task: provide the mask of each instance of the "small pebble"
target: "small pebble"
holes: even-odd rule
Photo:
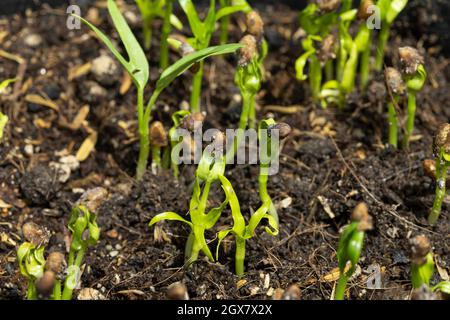
[[[112,257],[116,257],[119,253],[119,251],[115,250],[113,251],[112,251],[108,254]]]
[[[112,251],[113,249],[113,247],[109,244],[105,246],[106,250],[108,251]]]
[[[119,67],[114,59],[108,55],[105,54],[100,56],[93,60],[92,65],[91,71],[93,74],[95,79],[101,84],[107,86],[114,84],[118,79],[121,75],[121,71]]]
[[[24,41],[25,45],[32,48],[36,48],[41,45],[43,40],[41,36],[38,34],[37,34],[32,33],[25,36]]]
[[[33,145],[29,144],[27,144],[26,146],[25,144],[24,151],[27,156],[29,156],[33,155],[34,149],[33,150]]]

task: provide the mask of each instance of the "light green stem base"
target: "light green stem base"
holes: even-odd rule
[[[442,204],[446,194],[446,186],[447,172],[450,164],[447,162],[442,163],[443,160],[442,157],[439,157],[436,162],[436,195],[432,209],[428,217],[428,223],[431,225],[435,225],[440,215],[442,207]]]

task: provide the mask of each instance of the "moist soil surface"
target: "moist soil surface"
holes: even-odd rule
[[[175,180],[171,172],[147,173],[140,183],[133,178],[139,148],[134,87],[128,88],[121,70],[102,83],[89,72],[80,67],[98,57],[105,49],[87,28],[69,31],[66,27],[65,8],[44,7],[21,14],[0,16],[1,50],[21,57],[21,63],[1,57],[0,79],[22,77],[0,99],[0,110],[10,118],[0,150],[0,299],[23,299],[26,294],[26,281],[19,272],[15,249],[23,242],[21,227],[28,220],[46,227],[52,234],[47,250],[66,250],[70,234],[66,227],[71,208],[85,189],[101,186],[110,194],[97,213],[102,235],[97,245],[87,251],[81,287],[98,289],[107,299],[167,299],[167,286],[178,281],[186,284],[190,299],[271,299],[274,290],[296,284],[301,290],[303,299],[330,299],[336,280],[336,252],[340,229],[348,223],[351,211],[361,201],[368,203],[375,227],[367,233],[360,263],[348,286],[349,299],[408,299],[411,291],[409,238],[423,233],[430,238],[438,267],[432,282],[436,283],[448,276],[450,265],[449,200],[444,201],[441,217],[434,228],[425,221],[434,199],[435,181],[424,173],[422,160],[432,158],[432,139],[437,126],[450,119],[449,92],[450,70],[448,52],[440,44],[436,28],[416,27],[416,16],[439,25],[430,12],[421,7],[411,7],[394,25],[386,58],[386,65],[399,65],[396,48],[407,45],[418,47],[425,56],[429,78],[423,91],[419,94],[415,132],[409,150],[395,150],[387,146],[386,94],[382,77],[376,74],[367,91],[352,93],[344,110],[322,109],[311,102],[308,85],[295,79],[294,62],[301,52],[300,41],[297,37],[298,12],[282,4],[258,6],[264,20],[269,52],[266,62],[266,80],[258,97],[258,119],[271,116],[292,126],[293,132],[284,143],[278,174],[269,178],[269,190],[280,215],[280,233],[277,237],[268,236],[261,226],[254,237],[247,242],[246,273],[242,280],[234,275],[234,250],[232,238],[224,240],[218,263],[209,262],[203,257],[189,269],[183,268],[184,245],[189,231],[186,225],[175,222],[163,222],[150,229],[147,224],[154,215],[168,210],[187,215],[195,166],[181,166],[179,181]],[[206,62],[202,106],[207,113],[205,127],[235,128],[240,112],[240,104],[234,100],[239,93],[233,82],[236,56],[210,59]],[[258,193],[258,165],[229,165],[225,172],[236,191],[244,214],[248,216],[261,205]],[[154,116],[170,128],[170,114],[187,103],[192,75],[187,72],[173,83],[159,98]],[[82,13],[117,41],[117,35],[113,29],[103,5],[82,7]],[[95,148],[85,160],[67,165],[68,156],[75,155],[85,139],[96,132],[98,137]],[[159,22],[155,22],[153,42],[149,55],[152,84],[159,77],[158,60]],[[213,231],[206,233],[212,249],[217,243],[214,231],[232,224],[230,212],[227,208]],[[231,41],[238,41],[242,34],[243,15],[232,17]],[[126,9],[133,29],[140,37],[139,16],[132,5]],[[366,283],[375,269],[381,272],[381,288],[374,290]],[[211,207],[223,200],[223,192],[216,186],[212,191],[209,202]],[[38,94],[54,103],[51,107],[30,101],[31,94]],[[79,120],[84,105],[90,110],[83,122]],[[55,169],[62,167],[65,175]],[[172,62],[178,57],[172,52]]]

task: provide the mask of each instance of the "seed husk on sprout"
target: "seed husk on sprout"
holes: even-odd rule
[[[45,246],[48,244],[50,237],[51,236],[49,231],[43,227],[40,226],[33,222],[26,222],[22,227],[22,231],[25,239],[29,242],[38,247]]]
[[[336,35],[332,34],[327,35],[321,43],[321,45],[317,53],[317,58],[323,63],[336,58],[336,49],[337,51],[336,44]]]
[[[357,18],[361,20],[366,20],[374,13],[369,11],[370,8],[375,5],[373,0],[362,0],[358,9]]]
[[[404,94],[406,91],[406,86],[403,80],[401,73],[396,69],[391,67],[387,67],[385,70],[385,79],[389,89],[395,94],[400,95]]]
[[[424,235],[418,235],[410,240],[411,250],[411,258],[412,262],[418,265],[423,265],[426,261],[426,257],[431,250],[431,244],[428,238]]]
[[[167,134],[161,122],[159,121],[154,121],[151,126],[150,129],[150,141],[151,145],[161,147],[166,147],[168,144],[168,139]]]
[[[317,4],[320,11],[325,13],[330,12],[335,10],[340,6],[341,2],[341,0],[316,0],[316,4]]]
[[[256,57],[257,53],[257,43],[255,37],[252,35],[248,34],[243,37],[240,41],[240,44],[244,45],[243,46],[243,47],[239,49],[239,54],[238,65],[242,67],[247,65],[248,64]]]
[[[262,19],[259,14],[255,11],[250,11],[246,16],[246,21],[247,33],[255,37],[258,43],[262,40],[264,33],[264,24]]]
[[[418,68],[420,64],[424,64],[424,60],[423,56],[419,53],[417,49],[410,47],[406,46],[408,47],[403,47],[399,48],[399,52],[400,60],[402,68],[402,72],[408,75],[411,75],[417,72]]]
[[[197,130],[201,127],[206,116],[206,112],[196,112],[191,114],[184,117],[180,123],[179,127],[187,130],[191,132],[195,132]]]

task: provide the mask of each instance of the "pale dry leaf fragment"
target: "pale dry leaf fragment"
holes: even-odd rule
[[[130,89],[132,82],[132,80],[128,72],[124,72],[123,75],[121,82],[121,83],[119,91],[120,95],[124,95]]]
[[[83,142],[76,154],[76,159],[80,162],[85,161],[89,156],[94,149],[97,141],[97,132],[93,131]]]
[[[86,119],[89,113],[90,109],[88,105],[83,105],[85,106],[82,106],[72,122],[71,127],[74,130],[76,130],[80,128],[83,123]]]
[[[292,201],[293,201],[291,197],[287,197],[280,201],[275,205],[276,209],[285,209],[289,207],[292,203]]]
[[[90,72],[92,65],[91,61],[82,65],[78,65],[70,68],[68,72],[68,80],[71,81],[84,75],[85,75]]]
[[[324,210],[332,220],[333,219],[335,218],[335,215],[330,206],[327,199],[324,197],[320,195],[316,197],[317,198],[321,204]]]
[[[5,202],[1,199],[0,200],[0,208],[3,209],[7,209],[12,208],[12,205],[9,204]]]
[[[37,94],[29,94],[25,96],[25,101],[47,107],[57,112],[59,112],[59,108],[57,104],[51,100],[49,99],[47,99]]]
[[[435,259],[433,260],[437,263],[435,265],[440,277],[443,281],[449,281],[450,279],[450,278],[446,269],[441,266],[439,262],[440,262],[439,256],[437,255],[435,255]]]

